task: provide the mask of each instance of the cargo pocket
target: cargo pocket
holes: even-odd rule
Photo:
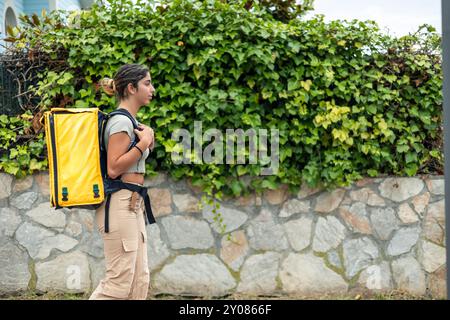
[[[137,251],[138,246],[138,242],[137,239],[122,239],[122,241],[123,247],[125,252],[130,252]]]

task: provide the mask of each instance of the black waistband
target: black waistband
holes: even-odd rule
[[[109,233],[109,210],[111,195],[115,192],[124,189],[129,189],[127,190],[138,192],[144,199],[146,215],[147,219],[145,220],[146,224],[152,224],[156,222],[152,212],[150,200],[146,187],[131,183],[126,183],[120,180],[105,180],[105,193],[106,197],[105,212],[105,233]]]

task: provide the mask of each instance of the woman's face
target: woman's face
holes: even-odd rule
[[[151,82],[151,78],[149,73],[147,73],[146,77],[145,77],[138,82],[138,89],[135,94],[141,105],[145,105],[149,104],[152,99],[155,90]]]

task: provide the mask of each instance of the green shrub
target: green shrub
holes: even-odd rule
[[[141,108],[137,118],[155,129],[157,145],[146,165],[148,174],[162,169],[177,178],[187,177],[209,194],[241,194],[253,189],[259,191],[285,183],[294,191],[304,181],[313,186],[320,184],[327,188],[347,185],[364,176],[376,176],[381,173],[412,176],[420,173],[435,172],[442,169],[442,75],[440,49],[440,37],[431,26],[423,26],[414,34],[399,38],[383,34],[374,21],[334,21],[327,24],[321,15],[307,21],[295,19],[286,24],[276,20],[256,6],[250,12],[237,5],[213,1],[196,1],[176,0],[154,9],[149,5],[137,6],[125,1],[111,1],[111,7],[71,13],[55,12],[38,21],[22,18],[26,25],[9,38],[17,50],[38,50],[65,64],[65,68],[48,66],[48,71],[42,75],[36,92],[41,98],[41,111],[58,104],[68,107],[98,107],[109,113],[117,106],[114,99],[99,91],[94,83],[106,76],[111,77],[123,63],[140,63],[149,66],[156,91],[154,99],[149,105]],[[170,139],[174,129],[183,127],[193,133],[194,121],[202,121],[203,129],[216,128],[225,133],[226,128],[274,128],[280,131],[280,165],[278,173],[272,176],[260,176],[261,165],[202,164],[194,165],[174,165],[170,155],[176,144]],[[15,173],[28,171],[12,169],[8,155],[15,151],[3,143],[9,139],[7,134],[0,133],[4,156],[0,165],[6,172]],[[241,179],[247,175],[255,177],[249,185]],[[35,138],[41,152],[43,137],[39,135]],[[38,162],[41,170],[45,162]]]

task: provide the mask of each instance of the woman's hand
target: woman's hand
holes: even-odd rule
[[[154,133],[153,129],[147,126],[146,126],[151,132],[152,137],[151,142],[148,148],[151,150],[149,151],[153,151],[154,145],[155,147],[155,142]]]
[[[144,142],[147,146],[146,148],[150,148],[152,149],[154,145],[154,134],[153,129],[145,125],[141,124],[138,127],[138,129],[134,129],[134,133],[138,136],[139,140]]]

